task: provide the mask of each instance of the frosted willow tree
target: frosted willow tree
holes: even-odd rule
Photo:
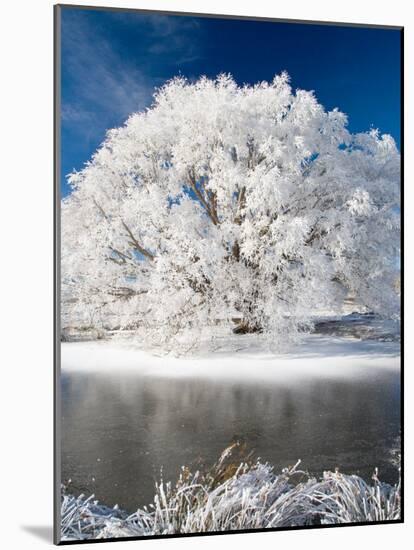
[[[394,290],[399,241],[399,201],[400,157],[392,137],[374,131],[353,135],[346,130],[346,116],[337,110],[326,112],[310,91],[292,91],[286,73],[268,83],[239,87],[228,74],[213,80],[202,78],[194,83],[176,77],[156,92],[151,109],[132,115],[123,127],[109,131],[105,141],[82,170],[68,177],[74,191],[62,204],[62,267],[63,289],[71,298],[66,313],[87,324],[135,329],[145,338],[164,343],[180,337],[196,339],[219,330],[240,333],[259,332],[274,342],[284,342],[310,327],[315,311],[333,309],[350,291],[362,305],[383,315],[394,315],[398,309],[398,298]]]

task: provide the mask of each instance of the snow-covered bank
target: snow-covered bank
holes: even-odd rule
[[[341,338],[314,334],[309,336],[296,348],[289,353],[277,355],[261,350],[253,336],[236,337],[237,348],[230,342],[215,353],[191,357],[155,356],[129,342],[116,340],[72,343],[62,343],[62,371],[98,371],[104,373],[138,373],[142,375],[178,377],[198,376],[219,379],[228,378],[277,379],[281,381],[298,377],[302,379],[307,376],[318,377],[343,377],[371,372],[373,368],[398,369],[400,364],[400,345],[396,342],[362,341],[350,338]]]
[[[153,503],[129,515],[116,507],[112,509],[101,505],[92,497],[86,498],[63,494],[61,509],[61,530],[62,540],[76,540],[159,535],[183,533],[215,532],[246,529],[279,528],[296,526],[353,523],[373,521],[394,521],[400,519],[400,484],[392,486],[379,482],[374,472],[371,486],[359,477],[326,471],[321,479],[312,478],[298,469],[299,463],[275,475],[271,466],[265,463],[248,461],[235,464],[232,455],[237,443],[224,451],[217,464],[207,474],[191,473],[185,466],[176,485],[162,482],[156,485]]]

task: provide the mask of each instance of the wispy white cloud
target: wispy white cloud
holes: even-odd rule
[[[185,66],[200,57],[199,22],[191,18],[114,12],[102,12],[64,8],[62,19],[62,101],[61,110],[62,132],[62,178],[64,193],[68,192],[65,176],[74,169],[80,169],[103,139],[108,129],[122,125],[128,116],[149,106],[156,87],[161,86],[167,79],[180,73],[191,74]]]
[[[91,28],[87,22],[78,17],[65,23],[63,38],[63,71],[67,78],[67,85],[64,89],[62,108],[62,116],[64,120],[70,120],[76,122],[90,122],[105,113],[112,120],[122,117],[126,118],[129,113],[139,110],[146,106],[150,100],[155,83],[154,79],[146,77],[139,69],[120,57],[109,42],[98,28]]]
[[[93,24],[82,15],[86,12],[81,11],[66,17],[63,29],[63,69],[68,76],[68,89],[65,89],[62,106],[62,119],[68,121],[88,123],[98,118],[102,122],[102,115],[107,114],[108,122],[121,118],[125,118],[131,113],[142,109],[150,104],[154,89],[164,81],[163,72],[167,64],[171,72],[171,66],[176,66],[179,73],[179,65],[196,60],[199,55],[197,44],[193,32],[197,30],[197,21],[184,18],[174,18],[157,15],[151,16],[144,15],[138,20],[123,13],[113,15],[125,27],[138,26],[141,30],[140,57],[136,59],[123,57],[102,27]],[[158,66],[148,64],[149,59],[156,62]]]

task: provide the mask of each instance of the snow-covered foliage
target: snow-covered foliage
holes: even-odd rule
[[[318,480],[298,469],[299,462],[293,467],[287,468],[279,475],[275,475],[271,466],[257,461],[247,461],[236,465],[233,460],[233,450],[240,444],[236,443],[224,451],[219,461],[208,474],[192,473],[184,466],[177,484],[158,482],[153,503],[129,515],[116,507],[112,509],[101,505],[91,497],[76,497],[63,493],[61,511],[61,540],[75,540],[190,533],[213,532],[248,529],[253,529],[395,520],[400,520],[400,484],[393,486],[380,482],[375,471],[371,486],[358,476],[327,472]]]
[[[348,133],[346,116],[337,110],[326,112],[310,91],[292,90],[285,72],[272,81],[239,87],[229,75],[221,75],[215,80],[203,78],[193,83],[176,77],[156,92],[151,109],[131,115],[123,127],[109,131],[104,143],[81,171],[69,176],[73,191],[62,203],[62,269],[64,325],[78,324],[100,328],[126,328],[141,332],[147,342],[172,346],[181,339],[195,341],[219,326],[221,331],[251,332],[260,331],[276,348],[310,327],[313,311],[333,309],[350,292],[366,308],[389,317],[397,314],[399,298],[395,290],[397,258],[399,254],[399,205],[400,155],[392,138],[375,130],[354,135]]]

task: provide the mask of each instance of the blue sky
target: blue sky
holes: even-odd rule
[[[239,84],[271,79],[285,69],[290,75],[293,88],[314,90],[319,101],[328,109],[337,107],[349,116],[349,129],[353,132],[364,131],[374,127],[393,136],[400,146],[400,31],[391,29],[362,28],[192,17],[63,8],[61,19],[62,53],[61,142],[61,160],[62,196],[70,192],[65,176],[75,169],[80,170],[103,140],[107,129],[121,125],[129,115],[150,105],[154,88],[179,73],[193,80],[202,75],[213,77],[222,72],[230,72]]]

